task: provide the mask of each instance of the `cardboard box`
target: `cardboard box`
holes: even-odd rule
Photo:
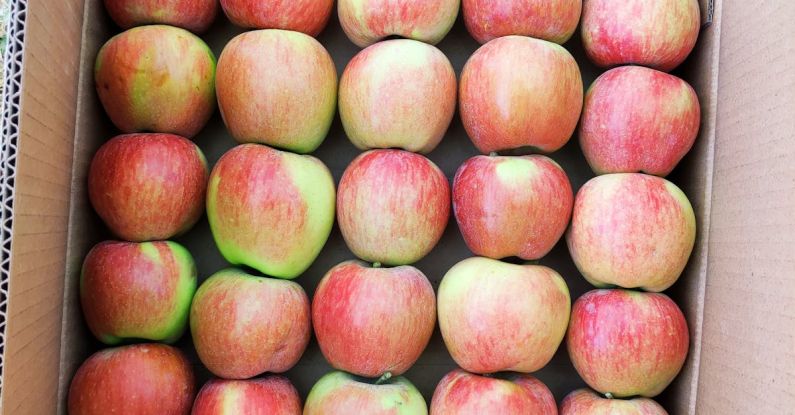
[[[679,303],[688,318],[692,344],[684,371],[659,400],[673,414],[791,414],[795,405],[795,173],[795,56],[795,2],[766,0],[702,0],[702,11],[712,22],[703,29],[695,52],[677,73],[693,84],[701,100],[703,119],[701,133],[694,149],[670,178],[687,192],[696,210],[699,228],[696,247],[686,273],[668,293]],[[85,181],[88,164],[96,148],[114,133],[94,94],[91,69],[98,47],[118,30],[109,21],[99,0],[14,0],[11,5],[20,13],[11,25],[5,109],[2,173],[0,216],[0,292],[0,326],[3,336],[1,412],[9,414],[63,413],[68,384],[78,364],[99,346],[84,327],[77,298],[77,279],[83,256],[93,244],[109,236],[87,202]],[[429,399],[437,381],[454,366],[437,331],[426,353],[407,375]],[[436,285],[452,264],[470,255],[452,221],[441,243],[419,266]],[[444,142],[430,157],[449,175],[474,151],[457,116]],[[189,235],[179,238],[195,255],[202,279],[225,265],[211,240],[205,218]],[[317,155],[329,166],[337,180],[357,151],[347,142],[338,119]],[[336,228],[319,260],[298,280],[311,296],[321,276],[335,263],[351,257]],[[538,376],[548,384],[558,399],[581,384],[563,349]],[[328,367],[314,342],[298,365],[287,374],[303,395]],[[358,50],[343,34],[335,17],[319,39],[331,52],[340,71]],[[460,21],[440,46],[459,71],[476,46]],[[212,163],[233,144],[218,115],[196,140]],[[541,262],[563,273],[575,298],[590,288],[572,265],[563,243]],[[592,175],[574,140],[552,156],[562,164],[577,189]],[[217,53],[238,30],[221,15],[206,40]],[[567,45],[581,65],[586,86],[599,72],[587,62],[576,37]],[[193,354],[200,379],[209,376]],[[191,351],[188,335],[179,345]]]

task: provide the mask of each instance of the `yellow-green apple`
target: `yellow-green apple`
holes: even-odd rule
[[[645,398],[638,398],[625,400],[621,399],[604,398],[600,396],[588,389],[581,389],[573,392],[566,396],[561,405],[560,411],[560,415],[668,415],[664,408],[651,399]]]
[[[696,228],[695,216],[691,205],[686,196],[676,185],[662,178],[636,173],[624,173],[599,176],[587,182],[579,191],[575,199],[572,222],[566,237],[570,253],[577,267],[587,281],[599,288],[614,286],[626,288],[641,288],[647,291],[659,292],[668,288],[678,279],[687,263],[695,242]]]
[[[73,415],[140,414],[186,415],[190,412],[194,394],[194,377],[190,363],[178,349],[163,344],[139,344],[107,349],[95,353],[84,362],[77,371],[72,380],[68,395],[68,414]]]
[[[276,150],[259,144],[246,144],[235,147],[222,156],[212,171],[207,192],[207,211],[210,227],[219,250],[230,263],[252,267],[267,275],[283,278],[295,278],[306,270],[316,258],[329,236],[334,220],[335,189],[333,179],[327,167],[318,159]]]
[[[234,380],[214,379],[207,382],[200,390],[193,405],[192,415],[302,415],[302,404],[297,391],[287,378],[280,376],[272,375],[263,378],[248,380]]]
[[[455,111],[457,87],[456,75],[450,62],[442,52],[433,46],[409,39],[395,39],[374,44],[356,55],[349,63],[341,77],[339,95],[339,107],[342,124],[349,139],[358,149],[385,148],[401,148],[409,151],[427,153],[433,150],[441,141],[451,122]]]
[[[583,86],[580,71],[572,55],[562,46],[547,41],[520,36],[506,36],[489,42],[477,50],[470,58],[462,71],[460,85],[460,113],[466,131],[477,148],[484,153],[529,147],[545,153],[556,151],[568,142],[575,129],[581,113],[583,97]]]
[[[453,182],[453,208],[460,230],[469,249],[476,255],[498,259],[514,255],[527,260],[534,260],[543,257],[554,247],[565,231],[571,216],[574,195],[568,177],[561,167],[550,158],[538,155],[516,157],[488,156],[477,156],[468,160],[458,169]]]
[[[474,257],[462,261],[451,268],[443,278],[438,291],[438,318],[442,336],[449,352],[458,365],[470,372],[484,374],[506,371],[529,373],[541,369],[550,361],[563,339],[569,320],[571,306],[568,288],[562,277],[552,269],[537,265],[519,265],[504,263],[493,259]]]
[[[301,32],[311,36],[317,36],[325,27],[332,12],[334,0],[220,0],[221,5],[229,20],[236,25],[246,28],[263,29],[281,29]]]
[[[412,383],[405,378],[400,376],[391,378],[384,377],[375,382],[369,382],[365,380],[343,372],[332,372],[322,377],[312,388],[306,400],[303,415],[345,415],[356,414],[379,415],[427,415],[427,405],[421,394]]]
[[[601,289],[587,292],[575,302],[567,337],[567,348],[575,368],[585,382],[598,392],[616,397],[628,397],[633,396],[654,397],[663,391],[681,370],[689,348],[689,336],[686,320],[678,306],[667,295],[618,289]]]
[[[227,269],[218,272],[205,281],[196,292],[190,311],[190,327],[195,348],[200,359],[211,372],[226,379],[246,379],[265,372],[282,373],[293,367],[305,350],[311,334],[310,307],[308,297],[301,286],[292,281],[252,276],[239,269]]]
[[[197,270],[191,254],[182,246],[174,242],[150,242],[140,243],[107,241],[96,245],[85,258],[80,279],[80,296],[83,313],[90,330],[101,341],[108,344],[117,344],[129,339],[142,339],[172,343],[180,338],[186,327],[191,301],[196,290]]]
[[[95,66],[95,84],[101,103],[113,123],[124,133],[143,132],[173,133],[190,138],[199,133],[216,109],[215,80],[216,61],[212,51],[200,38],[183,29],[164,25],[151,25],[133,28],[113,37],[103,45],[98,54]]]
[[[217,0],[104,0],[105,7],[113,21],[122,28],[127,29],[137,26],[153,24],[164,24],[183,28],[196,33],[202,33],[208,29],[216,17],[218,8]]]
[[[699,131],[700,119],[700,108],[698,98],[692,87],[682,79],[657,70],[636,66],[624,66],[607,71],[594,81],[586,95],[579,133],[581,148],[590,166],[597,174],[642,172],[659,176],[667,176],[691,148]]]
[[[700,8],[697,0],[625,0],[621,1],[609,0],[585,0],[583,5],[581,33],[584,49],[589,58],[599,66],[608,67],[626,64],[637,64],[668,72],[682,63],[692,50],[697,40],[700,27]]]
[[[457,17],[460,6],[460,0],[338,0],[338,14],[341,25],[348,38],[357,46],[366,47],[390,36],[398,36],[416,40],[431,44],[435,44],[441,41],[451,29]]]
[[[103,144],[93,158],[88,175],[88,191],[91,204],[110,230],[118,237],[130,241],[164,240],[183,233],[190,229],[202,215],[208,176],[207,162],[199,147],[186,138],[169,134],[129,134],[116,137]]]
[[[472,415],[495,414],[556,415],[557,411],[555,399],[548,387],[536,378],[525,374],[510,374],[502,378],[480,376],[457,369],[444,376],[436,388],[431,402],[430,415]]]
[[[361,261],[346,261],[332,268],[321,280],[313,297],[312,310],[313,327],[322,353],[334,368],[365,377],[379,377],[385,374],[400,375],[413,365],[426,347],[432,335],[436,320],[435,293],[425,274],[410,265],[391,268],[370,267]]]
[[[341,178],[337,198],[338,223],[346,244],[356,256],[368,262],[376,262],[388,265],[408,265],[419,260],[432,250],[442,236],[450,215],[450,186],[444,174],[433,162],[423,156],[400,150],[372,150],[362,154],[352,161]]]
[[[511,35],[522,35],[546,40],[561,44],[567,41],[573,34],[579,22],[583,0],[462,0],[464,21],[469,32],[479,43],[485,43],[496,38]]]
[[[247,32],[237,36],[226,45],[219,59],[216,81],[219,107],[224,121],[231,135],[240,143],[262,143],[300,153],[313,152],[325,139],[335,114],[337,98],[337,73],[331,57],[324,47],[313,37],[298,32],[274,29]]]

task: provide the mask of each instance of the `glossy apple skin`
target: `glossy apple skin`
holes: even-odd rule
[[[286,377],[272,375],[264,378],[248,380],[235,380],[213,379],[206,383],[199,392],[193,405],[191,415],[302,415],[302,404],[297,391]]]
[[[411,266],[403,266],[392,268],[373,268],[360,261],[346,261],[332,268],[321,280],[314,295],[312,306],[313,327],[322,353],[334,368],[364,377],[377,378],[388,372],[394,375],[401,375],[414,364],[428,344],[436,323],[436,299],[432,285],[421,271]]]
[[[377,43],[367,48],[355,56],[347,66],[340,81],[339,102],[341,120],[347,136],[356,147],[363,150],[375,148],[399,148],[413,152],[428,153],[437,146],[444,136],[452,120],[456,108],[457,85],[456,75],[450,62],[442,52],[433,46],[417,41],[405,39],[397,39]]]
[[[205,366],[216,375],[228,379],[247,379],[265,372],[283,373],[295,365],[305,350],[311,335],[310,307],[308,297],[300,285],[290,281],[252,276],[238,269],[227,269],[214,274],[199,287],[191,307],[190,326],[197,354]]]
[[[103,107],[113,123],[124,133],[145,132],[171,133],[191,138],[198,134],[216,109],[215,80],[216,61],[213,53],[200,38],[183,29],[164,25],[152,25],[133,28],[115,36],[105,43],[98,53],[94,70],[96,89]]]
[[[681,370],[688,352],[689,336],[687,324],[679,307],[667,295],[624,290],[602,290],[589,291],[575,302],[567,337],[567,348],[575,368],[585,382],[598,392],[620,398],[633,396],[654,397],[663,391]]]
[[[430,252],[442,236],[450,215],[450,186],[442,171],[432,162],[423,156],[400,150],[371,150],[355,158],[345,171],[340,182],[337,198],[338,224],[348,246],[357,257],[368,262],[377,262],[387,265],[407,265],[418,261]]]
[[[581,75],[576,62],[569,52],[558,44],[522,36],[506,36],[492,41],[479,48],[470,58],[462,71],[460,83],[460,112],[465,129],[475,146],[484,154],[492,152],[530,147],[538,151],[547,153],[556,151],[568,142],[574,131],[580,116],[583,100],[583,87]]]
[[[105,7],[113,21],[123,29],[129,29],[133,27],[152,24],[161,24],[179,27],[189,30],[195,33],[202,33],[206,31],[216,18],[218,7],[217,0],[104,0]]]
[[[377,385],[360,381],[352,375],[342,372],[331,372],[322,377],[312,388],[306,400],[303,415],[347,415],[356,414],[379,415],[427,415],[427,405],[420,393],[413,384],[403,377],[395,377],[383,384]]]
[[[243,28],[264,29],[281,29],[299,32],[316,37],[325,28],[331,14],[334,0],[220,0],[221,5],[226,15],[232,23]]]
[[[573,392],[566,396],[561,405],[560,414],[563,415],[668,415],[664,408],[654,401],[647,398],[638,398],[626,400],[620,399],[608,399],[600,396],[588,389],[581,389]]]
[[[528,373],[541,369],[550,361],[563,339],[569,320],[571,306],[569,292],[565,282],[559,274],[547,267],[535,265],[514,265],[487,258],[473,257],[462,261],[451,268],[444,277],[439,287],[437,300],[439,324],[444,341],[452,357],[461,368],[473,373],[486,374],[504,371]]]
[[[80,366],[71,382],[68,398],[68,414],[73,415],[104,415],[113,413],[136,415],[151,414],[174,415],[184,415],[189,414],[195,391],[192,368],[186,357],[177,349],[169,346],[157,344],[137,344],[128,346],[106,349],[93,354]]]
[[[318,159],[276,150],[259,144],[246,144],[235,147],[222,156],[212,171],[207,192],[207,211],[210,227],[219,250],[229,263],[251,267],[267,275],[282,278],[295,278],[304,272],[317,257],[329,236],[334,222],[335,191],[333,179],[327,167]]]
[[[538,155],[516,157],[476,156],[466,161],[457,171],[453,184],[453,211],[466,244],[475,255],[497,259],[514,256],[527,260],[534,260],[545,256],[554,246],[564,233],[571,217],[574,196],[568,177],[561,167],[550,158]]]
[[[460,0],[338,0],[338,14],[341,25],[348,38],[356,45],[363,48],[375,43],[389,36],[399,36],[405,38],[412,39],[435,45],[445,37],[452,27],[457,17],[460,6]]]
[[[124,240],[135,241],[165,240],[188,231],[198,221],[202,214],[209,171],[206,160],[199,147],[186,138],[168,134],[129,134],[115,137],[102,145],[93,158],[88,172],[88,191],[91,204],[113,234]]]
[[[597,66],[608,67],[627,64],[635,64],[649,67],[667,72],[678,66],[689,55],[696,43],[700,27],[700,8],[697,0],[661,0],[657,1],[637,0],[616,1],[612,0],[588,0],[583,2],[581,30],[583,45],[587,55]]]
[[[320,43],[310,36],[297,32],[273,29],[247,32],[232,39],[223,50],[218,62],[217,88],[219,108],[229,133],[240,143],[261,143],[299,153],[309,153],[315,150],[325,139],[335,114],[337,98],[337,72],[330,55]]]
[[[698,134],[701,114],[698,98],[692,87],[685,81],[672,75],[652,69],[636,66],[624,66],[607,71],[594,81],[587,93],[579,132],[580,144],[588,163],[596,174],[641,172],[664,177],[669,174],[690,150]]]
[[[511,35],[521,35],[550,41],[559,44],[563,44],[572,36],[578,25],[581,13],[583,0],[462,0],[464,21],[469,32],[478,42],[482,44],[499,37]]]
[[[546,385],[532,376],[523,374],[512,374],[506,379],[480,376],[457,369],[445,375],[437,386],[432,399],[430,410],[430,415],[472,415],[495,414],[552,415],[557,415],[557,409],[554,397]]]
[[[662,178],[636,173],[601,175],[586,183],[579,191],[575,199],[572,222],[566,237],[569,251],[575,264],[584,277],[592,284],[600,288],[612,286],[627,288],[641,288],[647,291],[660,292],[671,286],[678,279],[687,263],[694,245],[696,233],[696,222],[692,207],[685,194],[672,183]]]

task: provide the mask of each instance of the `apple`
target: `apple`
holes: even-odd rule
[[[574,303],[567,339],[567,348],[575,368],[585,382],[595,390],[616,397],[628,397],[638,395],[644,397],[654,397],[664,390],[681,370],[688,352],[689,338],[687,323],[679,307],[667,295],[616,289],[601,289],[587,292]]]
[[[97,56],[94,71],[96,89],[103,107],[113,123],[124,133],[145,132],[171,133],[190,138],[198,134],[216,109],[215,80],[216,61],[213,53],[200,38],[183,29],[164,25],[151,25],[133,28],[113,37],[103,45]]]
[[[229,379],[246,379],[265,372],[283,373],[295,365],[305,350],[311,335],[310,307],[308,297],[301,286],[291,281],[252,276],[239,269],[227,269],[214,274],[201,285],[195,295],[190,312],[190,327],[195,348],[202,363],[215,375]]]
[[[372,383],[368,383],[361,379],[343,372],[331,372],[322,377],[311,389],[305,403],[303,415],[347,415],[356,414],[379,415],[427,415],[427,404],[420,393],[413,384],[403,377],[384,378]]]
[[[221,5],[226,15],[233,24],[244,28],[267,29],[281,29],[301,32],[311,36],[317,36],[325,27],[332,12],[334,0],[220,0]]]
[[[300,153],[309,153],[315,150],[325,139],[334,117],[337,99],[337,72],[331,57],[324,47],[312,37],[298,32],[272,29],[247,32],[232,39],[225,47],[219,59],[216,81],[219,107],[224,121],[231,135],[240,143],[260,143]]]
[[[106,349],[95,353],[80,366],[73,378],[68,393],[68,414],[73,415],[138,414],[185,415],[190,412],[194,394],[194,377],[190,363],[179,350],[170,346],[158,344],[137,344],[128,346]]]
[[[576,62],[570,53],[560,45],[546,41],[522,36],[507,36],[492,40],[477,50],[465,64],[460,81],[460,113],[466,131],[479,151],[486,153],[531,147],[538,151],[547,153],[556,151],[568,142],[574,131],[581,113],[583,97],[583,87],[581,75]]]
[[[700,29],[700,8],[697,0],[625,0],[621,1],[609,0],[588,0],[583,2],[581,32],[584,49],[589,58],[596,64],[603,67],[631,64],[641,65],[667,72],[681,64],[694,48]]]
[[[607,71],[594,81],[587,93],[579,133],[581,147],[590,166],[597,174],[642,172],[659,176],[667,176],[691,148],[698,134],[700,122],[700,108],[698,98],[692,87],[682,79],[657,70],[636,66],[624,66]]]
[[[599,288],[614,286],[626,288],[641,288],[647,291],[661,292],[670,287],[678,279],[687,263],[695,242],[696,230],[695,216],[691,205],[686,196],[676,185],[662,178],[636,173],[601,175],[588,181],[579,191],[575,199],[572,222],[567,235],[567,244],[574,263],[587,281]]]
[[[366,47],[390,36],[398,36],[416,40],[431,44],[436,44],[442,40],[450,30],[455,22],[460,6],[460,0],[338,0],[338,14],[341,25],[348,38],[359,47]]]
[[[347,245],[356,256],[368,262],[376,262],[388,265],[407,265],[418,261],[431,251],[443,234],[450,215],[450,188],[446,177],[435,164],[423,156],[400,150],[371,150],[360,155],[351,162],[341,178],[337,198],[337,214],[340,230]]]
[[[196,33],[204,33],[214,21],[217,14],[218,5],[216,0],[104,0],[105,7],[111,17],[117,25],[124,29],[129,29],[133,27],[152,24],[164,24],[183,28]]]
[[[562,415],[668,415],[664,408],[654,401],[647,398],[638,398],[625,400],[621,399],[604,398],[587,389],[580,389],[569,394],[562,402],[560,413]]]
[[[249,380],[230,380],[216,379],[208,381],[200,390],[193,405],[192,415],[258,415],[262,414],[277,415],[302,415],[302,404],[297,391],[287,378],[273,375],[264,378]]]
[[[169,134],[129,134],[115,137],[103,144],[93,158],[88,172],[88,191],[91,204],[113,234],[125,240],[137,242],[168,239],[186,232],[198,221],[202,214],[208,177],[207,162],[200,148],[186,138]]]
[[[312,306],[313,327],[322,353],[334,368],[365,377],[378,377],[385,374],[400,375],[413,365],[426,347],[433,332],[436,320],[435,294],[431,284],[422,272],[412,266],[403,266],[392,268],[372,268],[359,261],[346,261],[332,268],[321,280],[314,295]]]
[[[248,144],[235,147],[222,156],[212,171],[207,192],[207,213],[212,234],[221,253],[232,264],[249,266],[267,275],[283,278],[294,278],[303,273],[314,261],[328,238],[334,222],[335,196],[334,181],[327,167],[317,158],[284,152],[256,144]]]
[[[511,256],[517,256],[526,260],[534,260],[543,257],[554,247],[565,231],[571,216],[574,195],[568,177],[561,167],[550,158],[539,155],[517,157],[477,156],[467,160],[458,170],[453,181],[453,210],[463,237],[470,250],[476,255],[498,259]]]
[[[456,105],[457,84],[455,72],[450,62],[442,52],[433,46],[417,41],[405,39],[396,39],[377,43],[360,52],[350,61],[341,78],[339,94],[339,106],[342,123],[348,137],[356,147],[363,150],[375,148],[401,148],[412,152],[429,153],[437,146],[444,136],[452,120]]]
[[[474,257],[459,262],[448,271],[439,286],[437,303],[439,324],[444,341],[452,357],[459,366],[470,372],[484,374],[506,371],[529,373],[541,369],[550,361],[563,339],[569,321],[570,309],[570,298],[567,286],[562,277],[552,269],[537,265],[519,265],[504,263],[493,259]]]
[[[485,43],[496,38],[511,35],[522,35],[554,42],[560,44],[565,43],[574,33],[579,23],[583,0],[462,0],[464,22],[469,32],[479,43]]]
[[[501,414],[556,415],[557,410],[555,399],[548,387],[534,377],[524,374],[509,374],[505,378],[487,377],[469,373],[457,368],[442,378],[435,391],[431,403],[430,414],[435,415],[468,415]]]

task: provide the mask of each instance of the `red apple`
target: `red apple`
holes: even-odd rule
[[[365,47],[375,43],[389,36],[397,36],[417,40],[431,44],[435,44],[441,41],[451,29],[457,17],[460,5],[460,0],[339,0],[338,5],[339,20],[345,33],[352,42],[361,47]]]
[[[75,415],[139,414],[184,415],[189,414],[194,394],[194,378],[191,366],[186,357],[177,349],[169,346],[157,344],[139,344],[102,350],[92,355],[80,366],[71,382],[68,398],[68,414]]]
[[[325,48],[315,39],[302,33],[276,29],[247,32],[232,39],[225,47],[218,62],[217,85],[218,102],[223,119],[231,135],[240,143],[262,143],[300,153],[313,152],[325,139],[335,114],[337,98],[337,75],[334,63]]]
[[[387,380],[381,379],[373,383],[367,383],[343,372],[331,372],[323,377],[314,385],[306,399],[303,415],[351,415],[355,414],[370,415],[427,415],[427,406],[422,396],[413,384],[403,377],[395,377]]]
[[[233,24],[246,28],[265,29],[281,29],[301,32],[311,36],[317,36],[325,28],[333,8],[334,0],[220,0],[221,5],[226,15]]]
[[[621,290],[603,290],[589,291],[576,301],[573,308],[567,339],[567,348],[576,370],[587,384],[597,391],[617,397],[626,397],[638,395],[645,397],[654,397],[663,391],[681,370],[689,348],[689,337],[687,324],[681,311],[671,299],[663,294]]]
[[[637,66],[624,66],[607,71],[592,84],[587,93],[579,133],[581,147],[590,166],[597,174],[641,172],[661,176],[667,176],[691,148],[699,131],[700,119],[700,108],[698,98],[692,87],[680,78],[655,70]]]
[[[287,378],[279,376],[269,376],[264,378],[249,380],[225,380],[219,379],[211,380],[204,385],[197,396],[193,406],[192,415],[258,415],[262,414],[275,415],[302,415],[302,404],[297,391]]]
[[[206,31],[215,19],[217,14],[218,4],[216,0],[103,0],[110,17],[122,28],[127,29],[137,26],[153,24],[164,24],[183,28],[196,33],[201,33]]]
[[[580,389],[569,394],[562,402],[560,413],[562,415],[668,415],[664,408],[654,401],[647,398],[638,398],[626,400],[620,399],[610,399],[604,398],[587,389]]]
[[[458,365],[470,372],[484,374],[506,371],[529,373],[543,368],[552,358],[563,339],[569,319],[570,309],[570,296],[565,282],[559,274],[547,267],[535,265],[514,265],[487,258],[474,257],[462,261],[451,268],[443,278],[438,291],[438,317],[442,336],[449,352]]]
[[[209,370],[218,376],[229,379],[246,379],[265,372],[283,373],[295,365],[305,350],[311,335],[310,309],[309,300],[300,285],[290,281],[252,276],[238,269],[227,269],[214,274],[200,286],[194,298],[190,313],[190,326],[194,345],[200,359]]]
[[[659,292],[668,288],[678,279],[687,263],[695,242],[696,225],[694,212],[685,194],[674,184],[662,178],[636,173],[602,175],[590,180],[579,191],[575,200],[572,222],[567,235],[567,241],[570,253],[578,269],[589,282],[598,287],[618,286],[625,288],[641,288],[647,291]]]
[[[438,145],[450,125],[455,110],[457,81],[452,65],[443,53],[435,47],[416,41],[404,39],[397,39],[377,43],[357,54],[349,63],[340,80],[339,102],[341,121],[348,137],[358,149],[385,148],[400,148],[410,151],[428,153]]]
[[[565,231],[571,216],[573,201],[573,192],[567,176],[560,166],[551,159],[540,155],[518,157],[478,156],[469,159],[458,169],[453,184],[453,208],[459,227],[468,247],[477,255],[498,259],[514,255],[527,260],[534,260],[543,257],[554,247]]]
[[[583,0],[462,0],[464,21],[469,32],[479,43],[485,43],[496,38],[511,35],[522,35],[546,40],[561,44],[566,42],[573,34],[579,22]]]
[[[576,62],[569,52],[561,46],[547,41],[520,36],[508,36],[493,40],[480,48],[470,57],[461,74],[460,89],[460,112],[465,129],[477,148],[484,153],[530,147],[542,152],[554,152],[567,143],[572,135],[578,122],[582,108],[583,90],[582,78]]]
[[[142,132],[172,133],[190,138],[198,134],[215,111],[216,99],[214,83],[216,62],[213,53],[200,38],[183,29],[164,25],[153,25],[134,28],[115,36],[103,45],[98,54],[94,70],[96,88],[101,102],[111,120],[124,133]]]
[[[91,203],[96,211],[113,233],[123,239],[130,241],[164,240],[183,233],[190,229],[202,215],[208,176],[208,169],[205,157],[197,145],[182,137],[168,134],[129,134],[115,137],[104,144],[93,157],[88,176],[88,192]]]
[[[458,369],[449,373],[440,381],[433,395],[430,411],[431,415],[472,415],[495,414],[556,415],[557,409],[554,397],[546,385],[532,376],[523,374],[511,374],[504,378],[486,377],[473,374]]]
[[[581,34],[584,48],[589,58],[599,66],[606,67],[627,64],[636,64],[646,66],[668,72],[682,63],[692,50],[698,37],[700,26],[700,8],[697,0],[621,0],[588,0],[583,2]]]
[[[362,154],[352,161],[341,178],[337,198],[337,212],[339,227],[348,246],[357,257],[369,262],[377,262],[389,265],[406,265],[418,261],[431,251],[441,237],[448,222],[450,210],[450,189],[446,177],[435,164],[423,156],[400,150],[372,150]]]
[[[365,377],[379,377],[388,372],[393,375],[400,375],[410,368],[417,360],[429,342],[436,322],[435,294],[432,286],[423,273],[411,266],[402,266],[394,268],[372,268],[359,261],[346,261],[332,268],[321,280],[314,295],[312,306],[313,325],[321,351],[334,368]]]

